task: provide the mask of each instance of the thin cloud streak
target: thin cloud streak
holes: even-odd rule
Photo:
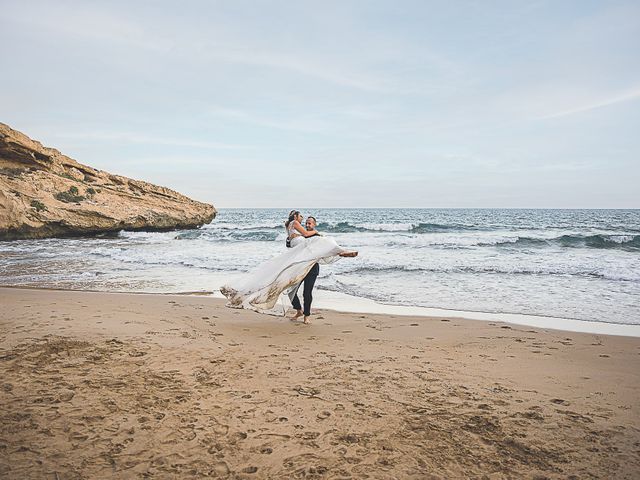
[[[367,76],[355,74],[346,75],[336,72],[333,66],[316,58],[312,60],[307,59],[303,60],[293,55],[276,52],[262,52],[245,50],[241,51],[209,52],[210,58],[230,63],[235,63],[253,66],[267,67],[286,70],[302,75],[318,79],[344,87],[353,88],[373,93],[398,93],[398,90],[384,85],[378,80]]]
[[[572,115],[598,109],[620,103],[634,101],[640,98],[640,87],[623,94],[619,94],[609,98],[570,109],[561,111],[538,117],[536,118],[541,120],[546,119],[558,118]]]
[[[210,115],[215,116],[221,116],[239,121],[245,123],[282,130],[316,134],[317,133],[322,133],[325,129],[319,126],[308,126],[301,122],[282,122],[268,118],[249,112],[241,110],[222,107],[215,107],[206,112]]]
[[[104,141],[121,143],[140,144],[157,145],[183,147],[190,147],[208,149],[243,150],[254,148],[246,145],[238,145],[206,141],[190,140],[166,137],[142,135],[129,133],[110,133],[94,132],[92,133],[74,133],[68,134],[55,133],[49,136],[55,138],[75,140]]]
[[[37,5],[38,14],[24,10],[28,4],[24,4],[13,10],[5,9],[0,14],[0,19],[11,24],[15,24],[24,29],[36,28],[40,30],[53,32],[67,37],[136,48],[155,51],[165,51],[171,46],[164,39],[150,38],[141,25],[129,19],[106,10],[86,8],[81,7],[64,9],[63,5],[56,5],[54,9],[43,10],[50,5]],[[35,5],[30,8],[35,9]]]

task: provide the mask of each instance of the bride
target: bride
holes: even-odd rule
[[[341,257],[357,257],[358,251],[349,251],[338,245],[332,238],[322,235],[314,229],[309,231],[305,230],[301,223],[303,218],[299,211],[292,210],[285,224],[288,236],[288,243],[291,247],[285,252],[267,261],[251,272],[224,286],[220,290],[223,295],[228,298],[227,307],[249,309],[263,313],[284,315],[287,307],[283,305],[276,307],[278,300],[284,291],[295,287],[302,282],[309,271],[316,263],[326,264],[333,263]]]

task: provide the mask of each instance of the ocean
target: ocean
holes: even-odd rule
[[[360,251],[359,256],[322,267],[315,288],[373,300],[382,304],[437,308],[474,312],[508,313],[545,316],[596,322],[640,325],[640,210],[443,209],[340,209],[306,208],[301,213],[317,217],[320,232],[333,236],[340,245]],[[199,229],[162,232],[125,232],[97,237],[0,242],[0,284],[90,290],[170,293],[185,292],[216,292],[228,279],[248,271],[286,249],[283,223],[289,209],[221,209],[215,221]]]

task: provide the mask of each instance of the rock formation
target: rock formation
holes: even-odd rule
[[[46,147],[0,122],[0,240],[81,235],[86,235],[123,230],[163,230],[185,228],[195,228],[211,221],[217,215],[213,205],[198,202],[167,188],[109,173],[83,165],[53,149]]]

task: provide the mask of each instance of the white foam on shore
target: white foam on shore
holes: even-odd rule
[[[542,316],[506,313],[493,313],[453,310],[423,307],[388,305],[382,304],[369,299],[351,296],[343,293],[324,290],[318,290],[313,293],[313,307],[330,310],[354,313],[367,313],[411,316],[460,318],[516,324],[539,328],[596,334],[625,336],[640,337],[640,325],[628,325],[558,318]],[[224,298],[218,292],[219,297]]]

